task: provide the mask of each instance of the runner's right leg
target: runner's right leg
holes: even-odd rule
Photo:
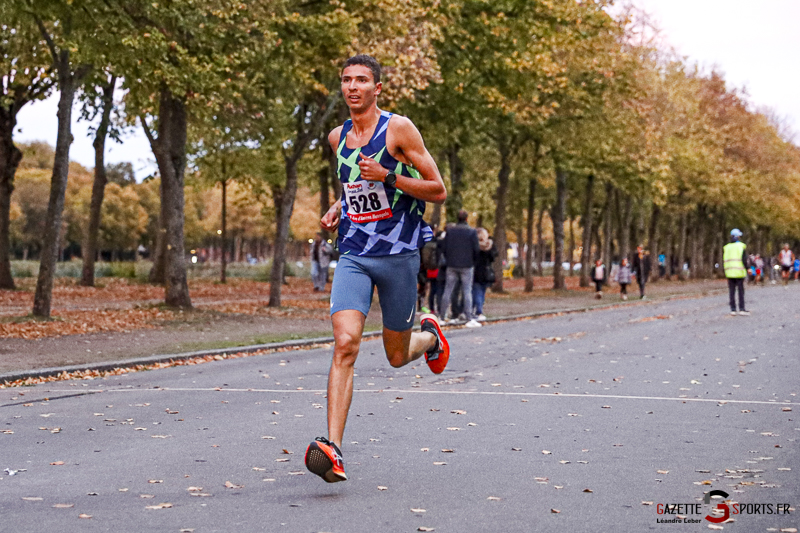
[[[340,447],[352,398],[354,365],[357,358],[366,316],[359,311],[351,310],[336,311],[332,316],[335,344],[333,357],[329,375],[327,391],[328,409],[328,439]]]

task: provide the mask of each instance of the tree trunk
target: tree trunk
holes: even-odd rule
[[[683,266],[686,260],[687,229],[687,214],[685,211],[680,214],[679,241],[677,259],[677,268],[679,280],[684,280],[685,276]]]
[[[543,276],[543,265],[545,250],[545,243],[543,229],[543,220],[546,209],[544,205],[542,205],[539,211],[536,228],[537,228],[537,252],[536,256],[538,276]]]
[[[22,158],[22,152],[13,144],[13,132],[16,125],[16,117],[19,107],[13,106],[0,106],[0,289],[16,289],[11,271],[10,258],[11,253],[10,232],[10,212],[11,198],[14,188],[14,179],[16,170]]]
[[[579,287],[590,287],[591,253],[591,249],[593,230],[593,215],[594,185],[595,177],[592,173],[587,178],[584,209],[582,219],[583,230],[582,237],[581,265]]]
[[[610,271],[611,261],[611,249],[613,230],[613,221],[612,212],[614,197],[614,186],[609,182],[605,185],[606,203],[604,210],[603,231],[603,241],[601,259],[606,266],[607,271]]]
[[[553,269],[554,277],[553,289],[565,289],[565,283],[562,265],[563,261],[564,245],[564,222],[566,195],[567,193],[566,189],[567,173],[556,164],[556,198],[554,206],[551,212],[551,218],[553,223],[554,243]]]
[[[532,292],[534,287],[533,278],[533,245],[534,241],[533,236],[535,209],[535,192],[537,183],[537,179],[530,179],[529,183],[526,226],[526,235],[525,264],[524,271],[525,281],[524,292]]]
[[[575,238],[574,222],[574,218],[570,217],[568,222],[569,234],[569,250],[568,254],[569,270],[566,277],[572,276],[574,271],[574,254],[576,245]]]
[[[83,260],[81,286],[93,287],[95,282],[94,273],[98,242],[98,237],[100,225],[102,204],[104,197],[104,191],[107,181],[104,159],[104,150],[110,122],[111,112],[113,108],[113,96],[117,78],[111,74],[108,84],[102,87],[103,93],[102,98],[103,106],[101,118],[96,131],[93,145],[95,152],[95,164],[88,227],[82,252]]]
[[[278,192],[276,187],[277,195],[273,194],[276,211],[276,235],[270,279],[270,290],[269,307],[281,307],[281,286],[283,282],[283,278],[286,259],[286,247],[288,240],[290,221],[297,190],[298,177],[297,172],[297,166],[299,155],[285,158],[286,183],[283,189]]]
[[[454,143],[447,148],[447,154],[450,173],[451,189],[448,194],[445,202],[446,220],[457,221],[457,214],[463,205],[462,193],[465,187],[463,180],[464,167],[459,154],[461,146],[457,143]],[[502,291],[502,281],[500,289]]]
[[[331,204],[330,199],[330,174],[331,170],[329,162],[333,151],[326,139],[321,139],[322,151],[322,158],[327,164],[320,168],[317,174],[320,191],[320,219],[324,216],[330,208]],[[323,236],[323,240],[328,240],[329,236],[329,232],[321,229]]]
[[[161,285],[165,285],[165,265],[166,255],[165,257],[166,244],[165,211],[166,207],[162,200],[160,203],[156,237],[152,251],[152,258],[153,264],[149,273],[148,278],[150,283]],[[163,179],[160,178],[159,182],[160,198],[163,199],[164,195]]]
[[[222,172],[223,178],[221,181],[222,194],[221,217],[221,258],[220,283],[226,283],[227,259],[227,179],[225,178],[227,169],[223,159],[222,166]]]
[[[492,287],[492,292],[503,292],[503,260],[507,257],[506,250],[507,243],[506,234],[506,213],[507,199],[511,169],[510,164],[510,148],[502,137],[498,144],[501,162],[498,174],[498,184],[495,198],[496,202],[496,206],[494,240],[499,256],[499,260],[493,263],[496,280]]]
[[[621,214],[619,233],[619,245],[620,261],[624,258],[630,258],[630,239],[631,233],[633,200],[631,195],[625,194],[618,191],[618,197],[621,203],[620,216]]]
[[[188,287],[185,257],[184,228],[184,174],[186,162],[187,120],[185,101],[175,97],[169,89],[165,88],[161,90],[158,123],[158,139],[153,139],[145,124],[145,130],[150,140],[152,149],[156,159],[161,177],[161,213],[162,221],[161,236],[163,240],[162,249],[164,266],[165,302],[167,306],[179,308],[192,308]]]
[[[651,215],[648,238],[648,247],[651,252],[651,259],[653,267],[651,270],[651,278],[653,281],[657,281],[661,275],[658,266],[658,256],[660,255],[659,228],[658,228],[661,211],[659,206],[653,203]]]
[[[32,314],[38,317],[49,318],[51,313],[52,293],[56,262],[58,256],[62,219],[69,168],[69,148],[72,141],[71,124],[72,106],[79,79],[71,70],[69,50],[61,50],[54,59],[58,74],[60,95],[58,106],[58,129],[50,191],[41,251],[40,266],[34,298]]]

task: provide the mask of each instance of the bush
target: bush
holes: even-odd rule
[[[34,261],[11,261],[11,268],[12,276],[16,278],[30,278],[38,276],[38,263]]]

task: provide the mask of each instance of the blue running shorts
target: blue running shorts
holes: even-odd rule
[[[331,315],[341,310],[356,310],[367,316],[371,305],[373,292],[376,287],[383,316],[383,326],[390,330],[400,332],[408,330],[413,326],[416,308],[417,288],[417,276],[420,266],[419,250],[408,253],[373,257],[360,257],[347,254],[341,256],[334,272],[331,296]]]

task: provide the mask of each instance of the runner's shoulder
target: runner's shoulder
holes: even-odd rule
[[[339,125],[331,131],[328,135],[328,139],[329,143],[335,152],[338,147],[340,140],[341,133],[343,126]]]
[[[407,143],[414,145],[421,140],[421,135],[418,129],[415,125],[408,117],[394,114],[389,122],[387,133],[387,144],[401,147]]]

